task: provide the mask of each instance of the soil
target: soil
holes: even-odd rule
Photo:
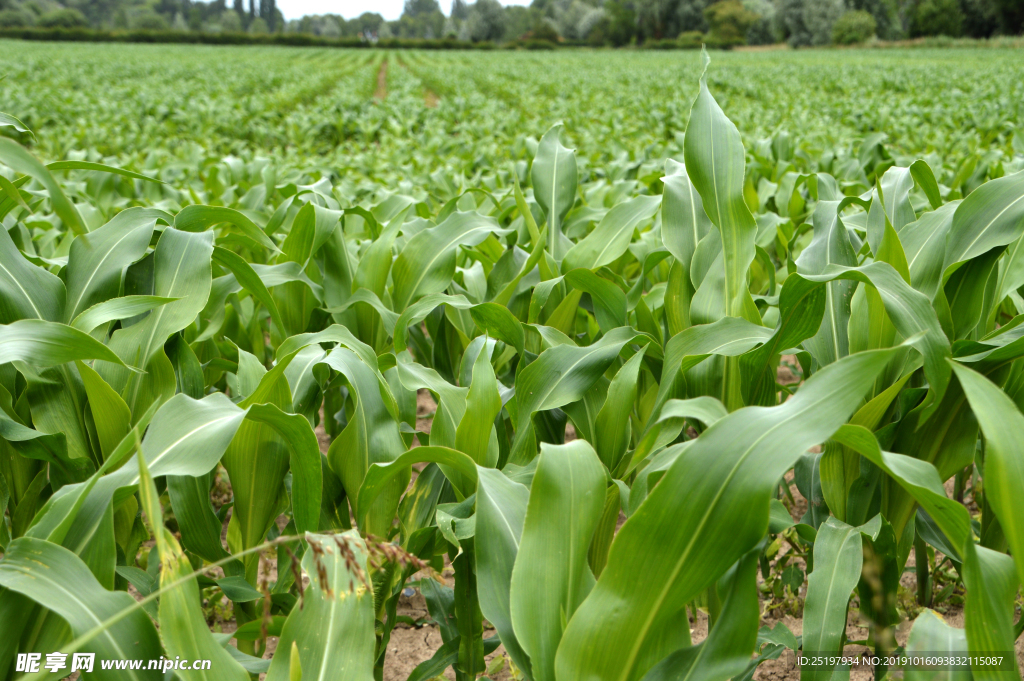
[[[443,642],[438,628],[430,624],[415,626],[399,623],[392,632],[385,661],[384,681],[404,681],[418,664],[430,659]],[[417,589],[412,596],[402,596],[399,601],[397,615],[409,617],[417,622],[429,620],[429,615],[425,600]],[[494,681],[511,681],[512,677],[508,660],[503,647],[499,646],[495,651],[485,657],[487,669],[492,670],[486,677]],[[495,635],[493,628],[485,621],[484,639]],[[449,668],[442,677],[454,681],[455,677],[453,671]],[[447,569],[444,577],[449,586],[453,586],[454,582]]]
[[[377,80],[376,89],[373,96],[376,100],[381,101],[385,99],[387,95],[387,83],[388,61],[384,60],[381,65],[377,75]]]
[[[433,417],[437,409],[437,404],[428,390],[424,389],[420,389],[417,393],[417,418],[416,429],[417,431],[429,434],[431,429]],[[413,446],[419,446],[418,438]]]

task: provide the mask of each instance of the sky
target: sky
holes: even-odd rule
[[[277,0],[277,6],[287,20],[297,19],[307,14],[338,14],[348,19],[356,17],[365,12],[375,12],[381,15],[387,20],[394,20],[400,17],[404,4],[404,0]],[[529,5],[530,0],[501,0],[504,5]],[[450,10],[451,0],[438,0],[443,12],[447,14]]]

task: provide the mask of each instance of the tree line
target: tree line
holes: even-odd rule
[[[398,39],[455,40],[469,42],[510,43],[515,42],[581,44],[600,46],[697,46],[703,43],[724,47],[741,44],[770,44],[786,41],[795,47],[934,36],[986,38],[1001,35],[1018,35],[1024,30],[1024,2],[1020,0],[535,0],[528,6],[505,6],[498,0],[453,0],[446,14],[437,0],[406,0],[401,17],[390,22],[372,11],[350,19],[335,14],[309,15],[297,20],[285,21],[274,0],[242,0],[202,2],[181,0],[0,0],[0,29],[21,27],[199,31],[213,33],[291,33],[374,42]]]

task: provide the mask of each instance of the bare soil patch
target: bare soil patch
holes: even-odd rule
[[[379,101],[383,101],[387,95],[387,83],[388,61],[384,59],[378,71],[376,88],[373,97]]]

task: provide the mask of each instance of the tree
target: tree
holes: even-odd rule
[[[955,0],[922,0],[915,8],[911,25],[911,33],[913,37],[942,35],[952,37],[960,37],[963,32],[963,15],[959,3]]]
[[[994,34],[1003,34],[1007,35],[1020,34],[1024,29],[1024,3],[1020,0],[960,0],[960,8],[962,13],[964,33],[973,37],[988,37]]]
[[[242,19],[244,16],[244,11],[243,0],[234,0],[233,5],[234,12],[238,15],[239,19]]]
[[[260,0],[259,12],[259,16],[265,21],[270,32],[273,32],[275,28],[276,0]]]
[[[573,0],[569,3],[562,2],[556,3],[554,19],[558,30],[561,35],[571,40],[584,40],[589,33],[604,17],[604,10],[587,4],[581,0]]]
[[[805,5],[805,23],[810,31],[813,45],[826,45],[832,42],[832,30],[834,25],[846,10],[844,0],[812,0]]]
[[[709,29],[703,11],[712,3],[707,0],[635,0],[633,5],[636,15],[636,29],[639,40],[673,38],[682,32],[693,31],[704,32]]]
[[[759,17],[745,8],[740,0],[721,0],[706,8],[704,12],[705,18],[710,28],[709,38],[712,42],[722,46],[744,44],[748,29],[757,21]]]
[[[776,6],[767,0],[742,0],[744,8],[757,17],[747,30],[746,35],[746,43],[753,45],[763,45],[778,42],[778,38],[776,34]]]
[[[363,36],[378,35],[384,23],[383,17],[377,13],[366,12],[348,23],[355,29],[355,34],[362,34]]]
[[[453,0],[451,5],[450,18],[465,22],[469,15],[469,8],[465,1],[466,0]]]
[[[804,19],[805,0],[781,0],[778,19],[781,25],[786,38],[790,45],[794,47],[806,46],[812,44],[812,37]]]
[[[203,10],[199,7],[193,5],[189,9],[185,18],[189,30],[194,31],[198,31],[202,29],[203,23]]]
[[[467,24],[470,39],[475,42],[484,41],[499,41],[505,33],[505,21],[504,8],[498,0],[477,0],[470,8]]]
[[[1000,12],[994,0],[961,0],[960,6],[963,16],[963,30],[966,35],[976,38],[988,38],[1000,28]]]
[[[19,7],[14,7],[0,10],[0,27],[9,28],[20,28],[32,26],[35,22],[35,18],[32,13]]]
[[[559,43],[562,39],[552,19],[540,16],[537,16],[533,27],[529,33],[529,37],[531,41],[535,41],[546,42],[554,44]]]
[[[517,40],[529,32],[534,24],[534,18],[531,10],[523,6],[511,5],[504,8],[505,20],[505,31],[502,37],[502,41],[509,42]]]
[[[849,9],[868,12],[873,17],[876,23],[876,35],[883,40],[896,40],[905,37],[904,29],[900,20],[898,8],[895,0],[848,0]]]
[[[1024,3],[1019,0],[995,0],[1001,19],[1001,30],[1007,34],[1018,34],[1024,31]]]
[[[630,44],[636,36],[636,15],[631,6],[619,0],[607,0],[604,6],[605,16],[603,23],[600,27],[604,34],[605,41],[614,46],[622,46]]]
[[[420,38],[438,38],[443,34],[445,19],[437,0],[406,0],[402,14],[397,24],[397,32],[401,37]]]
[[[83,13],[76,9],[68,8],[61,8],[46,13],[40,16],[37,21],[37,25],[43,28],[83,28],[88,26],[88,22]]]
[[[803,23],[809,35],[810,44],[818,46],[830,44],[832,39],[832,30],[835,23],[846,10],[844,0],[805,0],[803,8]]]
[[[398,24],[398,34],[404,37],[431,38],[439,37],[443,34],[445,18],[436,0],[410,0],[406,5],[406,10],[400,18]],[[415,10],[409,11],[412,4],[420,5]]]
[[[850,45],[864,42],[876,36],[877,25],[873,16],[868,12],[861,10],[845,12],[834,25],[832,35],[833,43],[840,45]]]
[[[238,33],[243,31],[242,21],[238,13],[234,11],[226,12],[221,15],[221,30],[224,32]]]
[[[437,0],[405,0],[403,14],[414,17],[433,14],[434,12],[441,13],[440,6]]]
[[[161,15],[149,8],[143,8],[131,15],[130,20],[130,27],[135,30],[163,31],[168,30],[169,25],[166,19]]]

